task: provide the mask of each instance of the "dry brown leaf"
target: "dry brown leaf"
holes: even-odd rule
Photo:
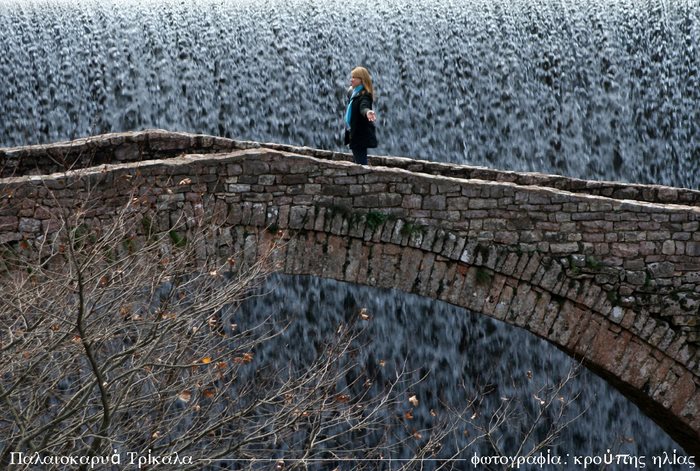
[[[350,396],[346,394],[339,394],[335,396],[335,400],[338,402],[342,403],[346,403],[350,400]]]
[[[216,391],[216,389],[212,387],[208,388],[207,388],[202,391],[202,396],[205,398],[211,398],[215,395]]]
[[[252,352],[247,352],[240,356],[234,357],[233,361],[237,364],[244,364],[249,363],[253,360],[254,356]]]
[[[179,183],[179,185],[188,185],[192,183],[192,180],[189,178],[183,178]]]
[[[212,362],[212,358],[207,356],[201,359],[200,362],[204,364],[208,364]]]
[[[185,390],[186,391],[182,391],[178,396],[178,399],[184,402],[189,402],[191,398],[192,394],[191,391]]]
[[[366,308],[362,308],[359,314],[361,319],[364,320],[369,320],[370,318],[368,311]]]
[[[434,409],[432,409],[430,410],[430,414],[432,417],[436,417],[437,415],[437,414]]]
[[[404,414],[404,418],[408,420],[412,420],[414,418],[413,413],[413,409],[411,409]]]
[[[422,436],[420,432],[416,430],[414,430],[412,435],[414,439],[419,440],[423,437]]]
[[[415,395],[411,395],[408,400],[414,407],[418,407],[419,403],[419,401],[416,395],[414,394]]]

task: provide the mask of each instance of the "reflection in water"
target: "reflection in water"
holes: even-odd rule
[[[155,127],[340,150],[342,109],[349,71],[358,63],[368,67],[376,79],[380,145],[378,153],[563,174],[584,178],[658,183],[695,188],[700,185],[700,70],[697,49],[700,32],[700,8],[691,2],[584,1],[514,0],[352,2],[299,0],[158,2],[35,1],[8,0],[0,8],[0,145],[9,146],[56,141],[98,133]],[[419,372],[430,372],[424,393],[460,401],[459,385],[494,384],[494,396],[531,396],[527,385],[513,389],[527,371],[555,382],[573,364],[557,350],[531,336],[443,304],[396,293],[357,288],[320,280],[273,278],[274,292],[247,305],[241,322],[261,311],[296,320],[282,338],[291,339],[260,356],[267,361],[304,360],[311,345],[347,315],[366,305],[375,316],[371,325],[373,359],[399,362],[407,355]],[[601,452],[630,436],[621,449],[640,454],[673,449],[672,442],[599,379],[584,371],[570,391],[582,393],[581,405],[591,409],[562,436],[561,452]]]

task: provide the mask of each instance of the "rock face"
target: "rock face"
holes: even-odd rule
[[[62,211],[88,210],[90,221],[97,224],[131,201],[134,218],[150,218],[156,231],[185,231],[197,224],[212,224],[218,229],[218,240],[203,242],[202,252],[224,258],[240,253],[243,264],[270,250],[279,270],[291,274],[308,274],[373,286],[394,288],[442,300],[529,330],[579,358],[630,397],[690,452],[698,454],[700,423],[700,329],[698,325],[700,295],[700,192],[666,187],[583,181],[548,175],[516,173],[390,157],[370,157],[370,166],[354,165],[347,154],[160,131],[99,136],[55,145],[0,150],[4,178],[0,182],[0,242],[8,249],[20,244],[30,247],[52,237]],[[174,230],[175,220],[186,223]]]

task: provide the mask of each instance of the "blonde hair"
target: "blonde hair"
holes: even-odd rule
[[[374,93],[371,76],[366,68],[362,67],[355,67],[351,72],[351,76],[358,78],[361,80],[365,90],[370,94],[374,95]]]

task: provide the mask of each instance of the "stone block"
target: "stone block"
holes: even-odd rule
[[[20,232],[27,233],[35,233],[41,231],[41,221],[37,219],[31,218],[19,218],[19,222],[18,227]]]
[[[675,255],[685,255],[686,253],[686,243],[679,241],[674,241],[675,243]]]
[[[19,218],[16,216],[0,216],[0,231],[5,232],[10,232],[17,231],[19,226]]]
[[[379,206],[383,208],[388,208],[401,206],[402,200],[401,195],[395,194],[380,193],[378,201]]]
[[[348,188],[348,192],[349,196],[355,196],[360,195],[364,193],[363,185],[359,185],[355,184],[353,185],[349,185]]]
[[[700,242],[694,241],[690,241],[685,243],[685,251],[686,255],[693,257],[700,257]]]
[[[625,274],[625,281],[631,284],[640,286],[645,284],[647,275],[645,271],[627,271]]]
[[[23,239],[23,237],[21,233],[15,232],[3,232],[5,233],[0,233],[0,244],[5,244],[5,243],[18,241]]]
[[[345,263],[347,254],[347,245],[348,241],[345,237],[329,236],[327,242],[326,246],[325,261],[322,265],[322,274],[325,276],[330,276],[336,279],[342,277],[342,269]]]
[[[506,319],[510,323],[522,327],[528,325],[530,319],[533,315],[534,308],[537,302],[537,293],[533,291],[530,285],[525,283],[518,285],[515,297],[514,296],[510,311]]]
[[[259,185],[268,186],[272,185],[275,183],[276,179],[276,175],[270,174],[264,174],[258,176],[258,180],[257,181]]]
[[[402,252],[399,264],[399,276],[397,282],[397,287],[405,292],[411,292],[415,282],[419,275],[419,269],[423,256],[422,251],[410,248],[405,248]]]
[[[302,229],[306,221],[309,208],[305,206],[293,206],[290,211],[289,220],[289,228],[294,229]]]
[[[422,209],[429,210],[445,210],[447,206],[446,203],[446,197],[442,195],[435,195],[433,196],[427,196],[423,198],[423,202]]]
[[[444,277],[447,270],[447,263],[440,261],[436,260],[434,264],[433,263],[433,268],[430,274],[430,279],[428,295],[434,299],[439,299],[441,294],[444,289]]]
[[[579,247],[578,243],[574,242],[568,242],[564,243],[549,243],[549,251],[553,254],[559,255],[575,253],[579,251]]]
[[[611,246],[611,251],[612,255],[617,256],[624,258],[628,258],[635,257],[639,256],[639,248],[638,244],[620,243],[613,243]]]
[[[469,203],[470,205],[470,199],[465,197],[452,197],[447,199],[447,210],[456,210],[461,211],[470,209]]]
[[[356,239],[352,239],[347,253],[347,263],[345,268],[344,277],[345,281],[352,282],[356,282],[358,275],[358,270],[360,266],[360,262],[363,258],[363,246],[362,242]]]
[[[419,247],[424,250],[431,250],[436,237],[437,232],[437,228],[433,226],[429,226],[426,232],[422,235],[421,242]]]

